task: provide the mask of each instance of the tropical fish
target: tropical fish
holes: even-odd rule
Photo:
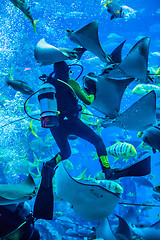
[[[93,128],[94,129],[96,129],[101,136],[101,132],[100,127],[102,119],[100,119],[98,120],[87,108],[83,106],[82,109],[81,116],[81,120],[87,125]]]
[[[10,86],[15,90],[27,95],[30,95],[34,93],[34,92],[29,86],[26,82],[19,80],[10,80],[7,76],[6,78],[6,82],[8,86]]]
[[[160,150],[160,127],[159,125],[155,125],[155,126],[150,127],[145,130],[142,135],[142,141],[146,144],[152,147],[154,153],[156,152],[156,148],[159,152]]]
[[[136,11],[133,9],[125,5],[124,6],[120,6],[117,2],[113,1],[109,1],[107,0],[105,5],[103,6],[107,7],[107,11],[111,14],[111,20],[115,18],[122,18],[129,19],[131,17],[135,18],[136,14],[135,16]]]
[[[77,180],[86,180],[86,174],[85,176],[87,169],[87,167],[80,175],[75,178]]]
[[[104,6],[105,7],[107,7],[107,11],[111,14],[111,20],[115,18],[124,18],[124,13],[122,7],[117,3],[113,1],[109,1],[107,0]]]
[[[156,92],[157,93],[155,94],[160,96],[160,87],[156,85],[152,84],[139,84],[131,91],[134,93],[141,95],[143,95],[153,90]]]
[[[9,0],[16,6],[14,7],[18,7],[25,15],[31,22],[33,26],[33,28],[36,34],[36,26],[35,26],[37,21],[39,20],[33,20],[32,13],[31,9],[28,2],[26,1],[28,0]]]
[[[35,137],[39,138],[39,137],[35,132],[33,129],[33,119],[32,119],[29,126],[29,130]]]
[[[160,67],[159,67],[156,72],[155,75],[160,75]]]
[[[122,142],[117,142],[111,146],[107,148],[106,147],[107,153],[108,154],[109,154],[113,156],[114,158],[115,156],[115,160],[118,160],[120,158],[128,159],[129,158],[135,157],[137,154],[135,147],[131,144],[125,142],[121,143]]]

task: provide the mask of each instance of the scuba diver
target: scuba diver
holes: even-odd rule
[[[39,232],[38,230],[34,228],[34,219],[31,211],[30,206],[27,202],[23,202],[18,204],[4,205],[0,205],[0,239],[5,240],[39,240],[40,238]]]
[[[106,179],[111,179],[114,171],[110,167],[107,155],[106,148],[100,136],[99,136],[89,127],[81,121],[79,117],[79,113],[81,110],[80,106],[78,103],[77,97],[84,103],[87,105],[91,104],[95,98],[96,92],[96,85],[89,80],[85,87],[85,91],[89,94],[86,94],[75,80],[69,78],[69,72],[70,68],[65,61],[54,63],[54,72],[55,76],[53,78],[51,73],[46,82],[51,83],[56,89],[56,95],[59,114],[59,126],[50,128],[50,130],[60,150],[60,151],[56,156],[46,163],[42,170],[42,183],[42,185],[46,177],[43,177],[48,171],[53,175],[53,170],[57,164],[61,161],[69,158],[71,154],[71,149],[68,140],[68,136],[75,135],[86,140],[95,146],[99,159],[103,171]]]
[[[139,164],[132,165],[126,168],[122,169],[111,169],[108,159],[107,155],[106,148],[101,137],[96,134],[93,130],[81,121],[79,117],[80,107],[78,103],[78,98],[83,102],[88,105],[92,103],[96,97],[96,86],[92,76],[90,77],[86,77],[84,89],[86,93],[83,91],[77,82],[69,77],[69,72],[70,68],[65,61],[54,63],[54,71],[48,77],[46,76],[47,81],[46,82],[55,87],[56,91],[57,107],[60,113],[58,117],[58,124],[53,127],[49,127],[52,134],[60,150],[50,161],[46,162],[41,171],[42,178],[39,190],[35,201],[33,214],[35,218],[39,219],[40,218],[51,220],[53,217],[53,192],[52,179],[55,172],[56,166],[59,162],[69,158],[71,154],[71,149],[67,138],[71,135],[75,135],[89,142],[95,146],[103,172],[107,180],[112,180],[127,176],[139,176],[146,175],[150,169],[150,166],[146,164],[146,169],[143,164],[139,169]],[[50,122],[50,119],[45,117],[41,117],[41,123],[42,127],[46,127],[46,124]],[[46,97],[46,92],[39,95],[39,102],[41,101],[41,97]],[[50,94],[48,94],[47,99],[51,98]]]
[[[51,73],[47,79],[47,82],[51,84],[55,87],[56,91],[57,106],[60,113],[58,119],[58,126],[49,128],[60,150],[54,157],[43,166],[41,173],[42,178],[41,183],[36,199],[34,207],[34,216],[37,218],[41,218],[38,213],[43,211],[41,203],[47,194],[48,201],[52,204],[53,197],[53,193],[48,189],[52,189],[52,179],[54,175],[56,165],[61,161],[69,158],[71,154],[71,149],[67,138],[71,135],[75,135],[86,140],[95,146],[99,159],[100,163],[106,179],[111,179],[114,173],[114,170],[110,168],[110,166],[107,155],[106,148],[101,137],[96,134],[93,130],[82,122],[79,117],[80,108],[77,97],[85,103],[85,104],[90,105],[93,101],[95,97],[96,93],[96,88],[94,83],[90,81],[86,84],[85,91],[89,94],[86,94],[75,80],[69,78],[69,72],[70,68],[65,61],[54,63],[54,71],[55,72]],[[40,124],[45,125],[45,118],[43,124],[43,117]],[[46,208],[42,214],[42,215],[45,216]],[[47,215],[44,219],[48,219]],[[54,78],[52,75],[54,74]]]

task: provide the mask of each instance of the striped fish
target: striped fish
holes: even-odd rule
[[[16,6],[14,7],[18,7],[25,15],[28,19],[32,22],[33,28],[36,34],[36,26],[35,28],[36,22],[39,20],[33,20],[32,13],[31,9],[27,0],[9,0]]]
[[[107,154],[111,155],[111,156],[115,157],[115,160],[118,160],[120,158],[128,159],[129,158],[135,157],[137,153],[135,147],[131,144],[125,142],[121,143],[122,142],[117,142],[111,146],[105,149],[107,150]]]

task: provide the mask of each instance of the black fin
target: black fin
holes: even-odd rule
[[[150,173],[151,171],[151,156],[149,156],[144,159],[129,166],[125,168],[120,170],[121,169],[115,169],[115,173],[114,174],[111,178],[111,180],[117,179],[121,177],[134,176],[144,176]]]
[[[110,19],[111,20],[115,18],[113,15],[112,15]]]
[[[43,167],[41,172],[42,178],[41,184],[35,201],[33,215],[36,219],[39,219],[52,220],[53,216],[54,201],[53,188],[52,184],[52,180],[54,173],[54,172],[53,168],[46,164]]]
[[[119,239],[118,236],[119,234],[121,237],[124,236],[124,239],[130,240],[132,239],[131,234],[131,232],[129,226],[125,220],[121,217],[118,215],[114,214],[119,220],[119,224],[115,234],[117,238],[118,239]]]
[[[53,204],[54,200],[53,193],[53,187],[47,188],[42,187],[40,186],[35,202],[34,207],[33,215],[36,219],[40,219],[51,220],[53,219]]]
[[[74,49],[77,53],[77,57],[78,56],[77,58],[79,61],[85,51],[88,49],[84,48],[74,48],[73,51]]]
[[[123,46],[126,41],[127,40],[124,41],[116,48],[114,50],[111,54],[111,59],[116,63],[120,63],[122,60],[121,55]]]

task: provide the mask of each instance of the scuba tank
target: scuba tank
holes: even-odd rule
[[[39,92],[38,99],[40,104],[41,116],[41,125],[43,128],[47,128],[56,127],[59,125],[58,114],[59,114],[57,110],[57,106],[56,91],[55,87],[51,84],[47,82],[45,82],[41,87],[38,92]]]

